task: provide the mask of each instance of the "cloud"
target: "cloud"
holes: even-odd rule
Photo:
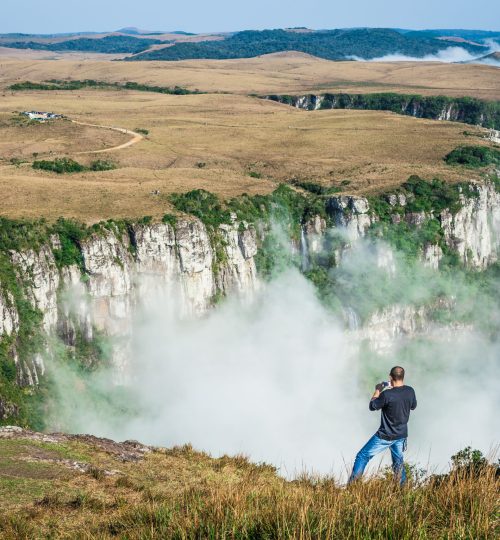
[[[500,65],[498,61],[488,59],[482,60],[481,58],[487,55],[500,50],[500,43],[493,39],[489,39],[482,42],[489,48],[478,54],[472,54],[462,47],[454,46],[444,49],[433,55],[426,55],[422,57],[417,57],[394,53],[371,59],[367,59],[356,56],[350,56],[349,59],[365,62],[430,62],[453,63],[482,63],[496,66]]]
[[[471,54],[465,49],[461,47],[449,47],[433,55],[426,55],[422,57],[414,57],[401,54],[389,54],[384,56],[371,59],[366,59],[354,56],[350,57],[354,60],[368,62],[437,62],[448,63],[461,62],[465,62],[473,60],[478,57]]]

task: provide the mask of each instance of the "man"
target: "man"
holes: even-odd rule
[[[361,477],[367,464],[372,457],[388,448],[390,449],[392,458],[392,468],[401,485],[405,484],[406,476],[403,461],[403,453],[406,448],[407,426],[411,410],[415,409],[417,405],[416,395],[412,387],[404,385],[405,370],[399,366],[394,366],[390,372],[390,386],[386,386],[382,383],[376,385],[374,393],[369,404],[370,411],[381,410],[381,424],[379,429],[358,453],[355,460],[349,483]]]

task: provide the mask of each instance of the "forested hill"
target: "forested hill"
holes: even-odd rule
[[[221,41],[177,43],[171,47],[150,51],[146,51],[126,60],[172,60],[195,59],[223,59],[246,58],[266,54],[293,50],[332,60],[348,59],[353,56],[371,59],[394,53],[411,56],[420,57],[430,54],[435,54],[451,45],[433,37],[417,35],[406,35],[391,29],[365,29],[332,30],[311,32],[295,32],[286,30],[243,31],[235,34]],[[462,43],[459,45],[471,52],[479,54],[484,51],[484,47]]]
[[[50,43],[34,41],[24,41],[2,42],[1,46],[10,48],[42,50],[57,52],[63,52],[78,51],[117,54],[134,53],[138,53],[149,49],[152,45],[167,42],[155,39],[141,38],[131,36],[115,35],[99,38],[78,38],[54,43]]]

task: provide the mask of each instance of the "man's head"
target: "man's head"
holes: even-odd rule
[[[391,381],[393,386],[401,385],[402,384],[404,380],[405,372],[404,368],[403,368],[399,366],[396,366],[391,369],[390,374]]]

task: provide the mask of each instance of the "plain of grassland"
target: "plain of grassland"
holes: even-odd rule
[[[7,50],[0,51],[0,89],[19,81],[41,81],[51,79],[95,80],[118,82],[132,81],[163,86],[182,86],[207,92],[223,92],[245,94],[289,94],[309,92],[340,92],[361,93],[387,91],[432,95],[471,96],[484,99],[500,99],[500,70],[491,66],[468,64],[446,64],[431,62],[335,62],[317,58],[301,53],[279,53],[253,58],[233,60],[195,60],[172,62],[117,62],[85,60],[89,55],[68,56],[71,60],[64,60],[65,55],[60,55],[61,60],[37,60],[39,51],[22,51],[21,55],[13,49]]]
[[[174,96],[140,92],[83,90],[75,92],[22,92],[5,96],[0,105],[0,117],[7,118],[14,112],[32,108],[60,112],[74,120],[99,125],[148,130],[148,136],[136,144],[118,151],[98,154],[99,158],[115,160],[119,168],[107,172],[58,175],[32,170],[29,155],[37,152],[37,159],[68,157],[84,162],[93,158],[92,154],[77,156],[81,150],[89,151],[93,133],[99,132],[98,128],[85,128],[66,121],[25,126],[0,128],[7,136],[0,136],[0,188],[4,194],[0,206],[0,214],[13,218],[42,216],[51,219],[61,216],[77,218],[87,222],[114,217],[162,216],[168,208],[167,194],[203,188],[226,198],[245,193],[269,193],[280,183],[295,179],[310,180],[329,185],[347,184],[347,193],[370,193],[397,186],[414,173],[426,178],[440,177],[451,182],[461,179],[460,171],[444,163],[443,157],[456,147],[467,143],[488,144],[484,139],[463,133],[482,133],[474,127],[456,123],[421,120],[385,112],[332,110],[308,112],[261,99],[237,95],[213,94]],[[95,151],[121,144],[126,136],[103,129],[93,141]],[[479,177],[477,172],[466,171],[467,178]],[[16,157],[27,163],[11,163]],[[87,131],[88,136],[80,139],[77,135]]]
[[[281,54],[235,61],[146,62],[38,61],[0,59],[0,188],[3,194],[0,213],[10,218],[73,217],[89,223],[113,217],[135,218],[150,215],[157,218],[170,210],[168,194],[203,188],[227,199],[244,193],[269,193],[280,183],[295,179],[312,181],[331,186],[343,186],[344,193],[369,194],[395,187],[414,173],[429,179],[437,176],[450,182],[479,177],[480,173],[446,165],[442,158],[457,146],[469,144],[490,145],[483,137],[484,130],[458,123],[421,120],[379,111],[330,110],[307,112],[247,95],[253,93],[322,91],[344,89],[350,92],[392,90],[480,97],[499,98],[499,70],[485,66],[409,63],[387,64],[325,61],[299,54]],[[7,86],[22,81],[42,81],[51,79],[123,82],[129,81],[162,86],[181,86],[207,94],[176,96],[124,90],[30,91],[11,92]],[[18,112],[32,109],[61,113],[73,120],[96,125],[145,130],[149,135],[133,145],[111,153],[104,150],[124,144],[130,136],[109,130],[77,125],[66,120],[41,124],[18,122]],[[66,156],[87,165],[92,159],[109,159],[117,164],[116,170],[58,175],[31,169],[32,160]],[[80,154],[94,150],[100,154]]]

